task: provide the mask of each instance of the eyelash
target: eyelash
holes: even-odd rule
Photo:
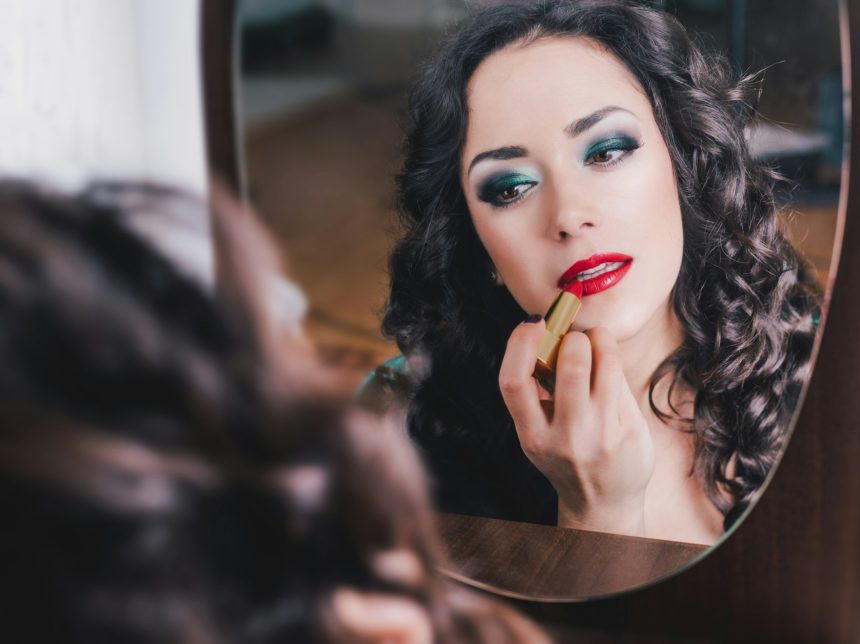
[[[613,137],[602,142],[596,146],[596,150],[590,151],[586,158],[586,165],[590,166],[595,165],[601,168],[605,168],[613,166],[625,160],[632,152],[641,147],[640,143],[628,137],[620,136],[622,137]],[[595,156],[611,151],[621,151],[622,153],[616,158],[606,162],[598,163],[591,161]]]
[[[525,195],[538,182],[533,180],[525,180],[518,183],[510,183],[501,188],[495,188],[488,186],[482,188],[479,194],[479,199],[489,204],[495,208],[505,208],[521,200]],[[515,189],[520,189],[524,186],[528,187],[522,192],[518,192],[516,197],[510,200],[500,200],[500,195],[507,190]],[[508,183],[503,180],[496,183]]]
[[[586,158],[585,165],[597,167],[603,169],[614,166],[628,158],[632,152],[641,147],[640,143],[628,137],[615,137],[602,141],[595,150],[590,151]],[[495,190],[489,187],[482,188],[479,194],[479,199],[498,209],[506,208],[520,201],[537,183],[536,181],[524,181],[511,185],[507,185],[500,189]],[[519,188],[523,186],[529,186],[526,190],[520,193],[513,199],[505,201],[498,199],[502,192],[515,188]],[[594,162],[593,158],[597,155],[614,151],[623,152],[615,158],[605,162]]]

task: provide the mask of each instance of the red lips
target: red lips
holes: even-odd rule
[[[632,262],[632,257],[618,253],[596,254],[586,259],[575,263],[558,279],[558,288],[564,288],[580,273],[594,268],[602,264],[623,262],[623,265],[612,271],[604,273],[590,279],[582,281],[583,291],[584,296],[594,294],[610,288],[620,281],[629,269]]]

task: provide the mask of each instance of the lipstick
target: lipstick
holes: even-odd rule
[[[581,306],[583,289],[582,283],[577,280],[573,280],[564,286],[550,307],[545,317],[546,330],[539,346],[534,374],[541,386],[549,392],[553,394],[554,386],[554,377],[559,348],[563,337],[570,329],[575,317]]]

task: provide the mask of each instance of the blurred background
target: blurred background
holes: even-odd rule
[[[382,338],[378,329],[387,289],[387,257],[397,233],[393,177],[398,168],[406,86],[423,57],[476,6],[493,3],[452,0],[240,0],[240,110],[248,197],[277,235],[292,275],[308,296],[306,329],[324,359],[349,371],[357,383],[366,372],[397,352],[396,346]],[[826,287],[834,238],[843,150],[841,73],[838,13],[836,0],[664,0],[651,3],[677,16],[705,49],[725,52],[739,74],[767,68],[759,110],[763,118],[749,134],[754,156],[778,168],[796,184],[779,192],[780,210],[795,244],[812,261],[822,285]]]

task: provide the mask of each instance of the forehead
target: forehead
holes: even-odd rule
[[[653,119],[651,104],[637,80],[619,59],[596,42],[585,37],[565,36],[542,37],[529,44],[513,43],[490,55],[478,66],[467,87],[469,122],[467,141],[495,139],[501,132],[506,137],[516,136],[518,129],[539,123],[563,129],[572,119],[583,116],[608,105],[624,107],[643,119]]]

